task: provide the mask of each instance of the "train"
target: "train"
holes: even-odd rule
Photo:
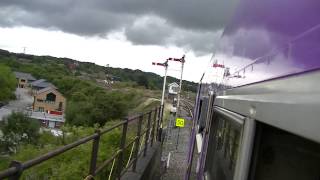
[[[188,148],[187,169],[185,180],[191,179],[193,172],[197,180],[320,180],[320,0],[238,0],[232,17],[226,25],[209,64],[204,71],[202,78],[199,82],[194,111],[194,116],[190,143]],[[192,172],[195,166],[196,171]]]

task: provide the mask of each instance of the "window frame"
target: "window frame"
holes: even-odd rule
[[[220,127],[217,127],[218,123],[218,118],[221,117],[225,119],[229,122],[235,127],[241,129],[240,133],[239,148],[236,162],[235,166],[233,179],[242,180],[246,180],[248,176],[250,168],[250,161],[252,154],[253,144],[255,133],[255,120],[251,118],[246,117],[218,106],[213,106],[213,113],[212,117],[211,122],[209,133],[209,141],[214,143],[208,147],[207,151],[211,151],[213,147],[216,150],[217,142],[213,142],[214,140],[216,136],[217,130]],[[214,155],[207,153],[205,159],[205,166],[204,171],[205,179],[210,179],[208,172],[208,163],[212,159]]]

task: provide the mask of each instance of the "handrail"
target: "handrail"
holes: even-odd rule
[[[115,170],[117,174],[117,178],[120,178],[122,174],[128,170],[128,167],[123,167],[123,161],[125,150],[135,143],[136,145],[134,148],[133,158],[128,160],[128,164],[132,165],[132,170],[135,171],[138,158],[141,154],[138,148],[140,143],[145,143],[144,152],[143,154],[145,157],[149,142],[150,142],[152,148],[154,139],[160,139],[158,138],[154,138],[155,134],[154,126],[158,125],[157,126],[156,136],[160,137],[159,130],[160,112],[161,106],[154,109],[145,113],[139,114],[139,115],[127,118],[112,126],[103,130],[98,130],[93,134],[89,136],[80,139],[74,142],[58,148],[43,155],[41,155],[35,158],[22,163],[18,161],[12,161],[9,168],[0,172],[0,179],[5,178],[11,177],[11,179],[19,179],[23,172],[25,170],[41,163],[59,155],[76,147],[80,145],[85,144],[90,141],[93,141],[92,145],[91,158],[89,173],[84,179],[92,179],[104,168],[116,159],[118,163]],[[103,135],[121,126],[123,127],[121,141],[119,149],[108,159],[104,161],[97,167],[97,161],[100,138]],[[132,141],[127,144],[126,145],[127,131],[129,123],[138,120],[138,129],[137,134]],[[144,116],[148,116],[146,120],[147,120],[147,127],[142,130],[143,118]],[[141,136],[146,136],[145,142],[141,142]],[[155,113],[152,120],[152,113]],[[151,141],[148,137],[151,136]]]

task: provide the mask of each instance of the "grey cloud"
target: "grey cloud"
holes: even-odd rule
[[[125,29],[125,34],[128,40],[136,44],[146,45],[149,44],[159,45],[163,45],[167,43],[167,38],[170,37],[171,33],[171,29],[170,27],[165,20],[154,16],[146,16],[136,20],[136,21],[131,24],[128,25]]]
[[[222,33],[222,30],[208,31],[190,30],[182,29],[184,28],[175,27],[163,19],[153,16],[146,16],[148,17],[143,17],[137,20],[126,28],[125,35],[127,39],[135,44],[142,45],[148,44],[163,45],[175,45],[183,48],[187,51],[192,50],[198,55],[202,55],[209,52],[213,51],[215,47],[213,42],[217,42]]]
[[[178,45],[199,52],[210,52],[214,45],[208,45],[210,38],[215,39],[216,34],[222,28],[229,17],[236,0],[142,0],[65,0],[61,1],[53,0],[0,0],[0,26],[5,27],[19,26],[21,25],[42,28],[57,29],[66,32],[86,36],[104,36],[113,31],[118,31],[123,30],[128,40],[135,44],[152,45]]]

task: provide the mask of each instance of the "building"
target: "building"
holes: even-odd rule
[[[36,94],[34,95],[33,110],[31,117],[39,120],[42,126],[50,128],[58,128],[63,125],[65,121],[64,116],[66,101],[65,97],[59,92],[58,92],[56,88],[50,86],[45,88],[38,90]]]
[[[25,88],[29,86],[30,84],[31,83],[36,80],[32,75],[28,73],[18,72],[14,72],[15,75],[18,82],[18,88]]]
[[[168,85],[168,93],[169,91],[168,96],[169,97],[167,98],[172,99],[177,96],[177,95],[179,91],[179,85],[175,82],[171,83]]]
[[[175,82],[174,82],[170,84],[169,83],[168,88],[169,94],[176,95],[178,94],[179,90],[179,85]]]
[[[55,114],[59,115],[63,114],[63,113],[65,109],[66,100],[64,96],[54,88],[52,87],[49,87],[41,89],[34,95],[33,111],[40,112],[45,112],[51,114]]]

